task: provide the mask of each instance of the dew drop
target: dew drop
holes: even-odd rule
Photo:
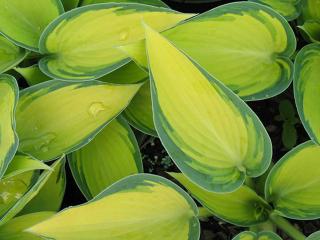
[[[97,117],[99,113],[105,110],[107,108],[102,104],[104,103],[99,102],[95,102],[91,104],[89,108],[89,114],[95,118]]]
[[[44,153],[49,151],[49,147],[47,146],[43,146],[39,149],[43,152],[44,152]]]
[[[129,30],[125,30],[121,32],[119,38],[120,41],[124,41],[128,39],[129,35]]]

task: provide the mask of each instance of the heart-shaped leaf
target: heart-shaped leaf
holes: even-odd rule
[[[320,160],[320,147],[311,141],[310,141],[300,145],[289,152],[281,159],[276,164],[270,172],[266,182],[265,194],[268,201],[273,203],[276,213],[289,218],[304,220],[320,218],[320,168],[316,167]]]
[[[287,0],[283,1],[275,0],[250,0],[250,1],[259,3],[264,4],[272,8],[278,12],[282,15],[289,21],[296,19],[300,14],[301,9],[300,2],[301,4],[301,0]]]
[[[16,105],[18,101],[19,89],[16,81],[11,75],[1,74],[0,77],[0,180],[6,172],[6,170],[14,156],[18,147],[18,139],[17,135],[15,131],[15,111]]]
[[[120,117],[118,117],[109,124],[88,144],[82,148],[70,154],[69,158],[69,164],[76,182],[87,199],[91,199],[103,190],[122,178],[139,172],[143,172],[142,161],[138,144],[132,131],[127,122]]]
[[[319,144],[320,144],[320,108],[317,103],[319,102],[320,88],[319,76],[320,72],[319,66],[320,62],[320,44],[312,44],[303,48],[298,54],[296,58],[295,65],[294,88],[295,100],[299,115],[303,124],[311,139]]]
[[[26,56],[28,52],[21,48],[15,45],[3,36],[0,35],[0,73],[7,72],[5,71],[9,70],[21,62]]]
[[[9,166],[3,178],[10,178],[14,176],[16,176],[25,172],[37,170],[51,170],[51,168],[47,165],[42,162],[24,154],[19,153],[14,156],[14,157]]]
[[[179,13],[169,9],[133,3],[128,4],[122,3],[106,3],[86,6],[73,10],[62,15],[48,26],[41,37],[40,44],[40,52],[48,56],[41,59],[39,64],[42,71],[53,78],[74,80],[79,79],[85,80],[98,78],[122,66],[131,60],[124,52],[116,47],[134,42],[144,38],[144,31],[141,23],[143,21],[149,24],[158,30],[162,31],[193,15]]]
[[[38,51],[38,45],[40,36],[46,26],[54,19],[60,15],[63,11],[63,7],[60,0],[30,0],[26,1],[16,0],[0,0],[0,32],[4,35],[8,37],[18,45],[23,47],[34,51]]]
[[[122,3],[138,3],[150,5],[160,7],[164,7],[169,8],[165,3],[160,0],[115,0],[83,0],[81,4],[83,6],[92,4],[103,3],[109,3],[113,2]]]
[[[128,177],[116,183],[107,189],[90,202],[80,206],[70,208],[63,211],[51,218],[28,229],[27,231],[43,237],[59,240],[73,240],[86,239],[97,240],[104,236],[104,239],[117,239],[121,240],[130,239],[142,240],[146,239],[159,240],[199,240],[199,223],[196,217],[198,209],[192,199],[181,189],[171,182],[161,177],[147,174],[140,174]]]
[[[200,187],[188,180],[183,174],[179,173],[170,173],[170,175],[176,179],[190,192],[192,196],[196,199],[204,206],[208,209],[216,216],[226,221],[239,226],[250,226],[262,223],[268,220],[269,211],[272,210],[270,206],[250,188],[246,186],[242,186],[234,192],[221,194],[222,193],[217,193],[209,192]]]
[[[17,124],[17,130],[20,140],[19,151],[27,153],[38,159],[45,160],[50,160],[58,157],[65,153],[69,153],[83,146],[87,143],[108,123],[124,109],[141,86],[141,84],[127,84],[117,85],[95,81],[75,81],[71,82],[55,80],[49,81],[33,86],[22,91],[16,112]]]
[[[39,213],[35,213],[22,216],[14,218],[11,220],[6,224],[2,226],[0,226],[0,239],[21,240],[41,240],[41,238],[33,235],[29,233],[24,232],[24,230],[36,224],[45,220],[54,215],[54,212],[37,212]]]
[[[257,233],[248,231],[246,231],[239,234],[235,237],[234,236],[233,240],[282,240],[282,238],[275,233],[271,232],[267,232],[267,231]]]
[[[268,7],[256,3],[248,2],[236,2],[220,6],[197,16],[181,22],[176,26],[162,33],[167,38],[176,46],[204,68],[210,74],[222,82],[245,100],[253,100],[269,98],[278,94],[285,90],[291,83],[293,71],[293,65],[289,57],[295,52],[296,45],[296,41],[294,33],[287,21],[280,15]],[[123,46],[120,48],[137,61],[142,66],[146,67],[146,58],[144,48],[144,41]]]
[[[209,191],[224,192],[233,191],[242,185],[247,175],[253,177],[261,175],[267,170],[271,160],[271,141],[263,125],[253,111],[236,95],[198,65],[192,62],[188,57],[178,50],[158,33],[147,26],[146,31],[147,47],[151,80],[151,92],[155,126],[158,134],[163,144],[170,156],[184,174],[193,181]]]
[[[28,203],[24,208],[19,214],[22,215],[30,213],[45,211],[52,211],[56,212],[60,209],[63,199],[65,191],[66,185],[65,159],[62,159],[55,167],[52,171],[51,175],[36,196],[30,201]]]

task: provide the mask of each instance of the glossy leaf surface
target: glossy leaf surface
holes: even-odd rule
[[[7,72],[5,71],[9,70],[18,64],[26,57],[27,53],[25,50],[15,45],[3,36],[0,35],[0,73]]]
[[[73,80],[78,79],[86,80],[91,79],[95,79],[115,70],[129,62],[130,58],[122,51],[117,47],[124,45],[140,40],[144,38],[144,31],[142,25],[142,21],[147,23],[156,29],[161,31],[166,29],[191,16],[191,14],[182,14],[169,9],[140,4],[108,3],[103,4],[96,4],[82,7],[66,13],[51,23],[42,36],[40,43],[40,52],[48,55],[40,60],[40,69],[52,78]]]
[[[276,212],[283,216],[295,219],[306,220],[320,218],[320,169],[316,167],[320,160],[320,147],[311,141],[309,141],[293,149],[277,162],[269,174],[267,179],[265,192],[267,200],[273,203]]]
[[[233,191],[242,185],[246,175],[251,176],[259,176],[265,172],[271,162],[271,141],[264,127],[252,110],[236,95],[217,80],[212,77],[199,66],[192,61],[158,33],[148,27],[146,31],[147,47],[150,70],[152,103],[154,114],[154,121],[157,132],[163,144],[170,156],[185,175],[197,184],[210,191],[227,192]]]
[[[0,74],[0,180],[3,176],[8,166],[12,160],[15,154],[18,147],[18,139],[17,135],[15,131],[15,110],[19,95],[19,89],[16,80],[12,76],[4,74]]]
[[[300,8],[301,8],[300,4],[301,0],[287,0],[283,1],[275,0],[250,0],[250,1],[259,3],[264,4],[272,8],[278,12],[288,20],[290,21],[295,19],[299,16],[300,12]]]
[[[107,189],[90,202],[86,204],[64,210],[48,220],[32,227],[27,231],[38,235],[57,240],[71,240],[90,239],[95,240],[100,239],[103,235],[105,240],[113,239],[124,240],[130,239],[135,240],[153,239],[154,240],[199,240],[199,223],[196,217],[197,213],[197,207],[191,198],[182,190],[178,186],[163,178],[157,176],[145,174],[141,174],[128,177],[118,182]]]
[[[49,178],[38,193],[23,209],[20,214],[25,214],[46,211],[51,211],[55,212],[60,210],[64,195],[66,186],[65,160],[63,159],[56,164],[52,170],[51,176]]]
[[[140,88],[140,84],[127,84],[117,85],[104,83],[96,81],[92,81],[70,82],[54,80],[45,82],[26,89],[22,91],[17,109],[17,130],[20,140],[19,150],[42,160],[50,160],[59,157],[64,153],[68,153],[76,150],[90,141],[102,128],[122,111],[129,103],[131,99]],[[27,123],[24,119],[28,119]]]
[[[267,203],[252,190],[248,186],[243,186],[234,192],[221,194],[217,193],[209,192],[198,186],[186,178],[183,174],[179,173],[171,173],[169,174],[179,181],[190,193],[194,198],[198,200],[201,204],[212,212],[216,216],[226,221],[239,226],[249,226],[264,222],[268,219],[268,212],[271,208]]]
[[[38,45],[40,36],[43,31],[48,24],[54,19],[60,15],[63,11],[63,7],[60,0],[30,0],[26,1],[16,0],[0,0],[0,32],[5,35],[13,41],[18,45],[23,47],[34,51],[38,51]]]
[[[133,132],[127,122],[119,116],[109,124],[88,144],[82,148],[70,154],[69,160],[69,164],[76,182],[87,199],[91,199],[108,187],[117,181],[123,178],[136,173],[143,172],[142,161],[139,148]]]
[[[320,78],[319,80],[320,70],[319,66],[320,64],[320,44],[312,44],[303,48],[298,54],[296,58],[295,65],[295,69],[294,90],[296,105],[302,122],[311,139],[320,144],[320,107],[319,103],[320,87]]]

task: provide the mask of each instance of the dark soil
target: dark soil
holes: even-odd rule
[[[266,100],[254,102],[249,102],[250,107],[255,111],[267,129],[273,143],[273,162],[277,162],[289,149],[283,143],[282,137],[283,125],[283,121],[278,121],[279,109],[279,105],[282,101],[287,100],[291,102],[292,106],[295,106],[293,97],[292,86],[287,91],[276,97]],[[148,136],[136,131],[137,138],[142,149],[142,154],[144,161],[144,166],[145,172],[156,174],[170,178],[166,173],[168,171],[179,171],[168,156],[159,139]],[[202,229],[201,240],[226,240],[231,239],[238,233],[244,229],[227,223],[215,218],[211,218],[207,221],[201,223]],[[169,6],[176,10],[184,12],[202,12],[225,3],[234,1],[212,1],[212,3],[197,4],[187,3],[189,1],[169,0],[164,0]],[[63,207],[80,204],[86,201],[76,185],[72,177],[69,168],[67,171],[68,179],[66,195],[63,203]],[[312,221],[291,221],[307,236],[320,229],[320,220]],[[293,126],[297,132],[297,138],[294,145],[297,145],[310,139],[309,138],[300,121]],[[298,38],[298,49],[307,44],[302,39],[298,31],[296,31]],[[278,232],[285,239],[289,239],[284,233]],[[298,116],[294,109],[293,115]]]

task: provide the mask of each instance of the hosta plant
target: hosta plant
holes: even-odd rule
[[[219,219],[243,228],[233,240],[281,240],[283,236],[295,240],[320,240],[319,231],[307,236],[289,220],[314,220],[320,218],[320,111],[319,107],[320,87],[320,44],[320,2],[316,0],[287,1],[259,0],[243,1],[225,4],[215,1],[218,6],[200,14],[178,12],[159,0],[0,0],[0,239],[28,240],[39,239],[72,240],[80,239],[141,240],[198,240],[201,236],[200,222],[210,218]],[[275,98],[283,92],[294,99],[299,118],[295,114],[295,109],[289,100],[281,101],[279,107],[280,113],[272,121],[282,123],[282,140],[288,152],[282,157],[275,151],[269,133],[249,102]],[[141,153],[141,140],[149,136],[159,138],[167,154],[177,167],[159,176],[144,172],[145,159]],[[74,180],[88,202],[62,209],[67,182],[66,165],[70,168]],[[310,139],[302,142],[296,127],[301,121]]]

